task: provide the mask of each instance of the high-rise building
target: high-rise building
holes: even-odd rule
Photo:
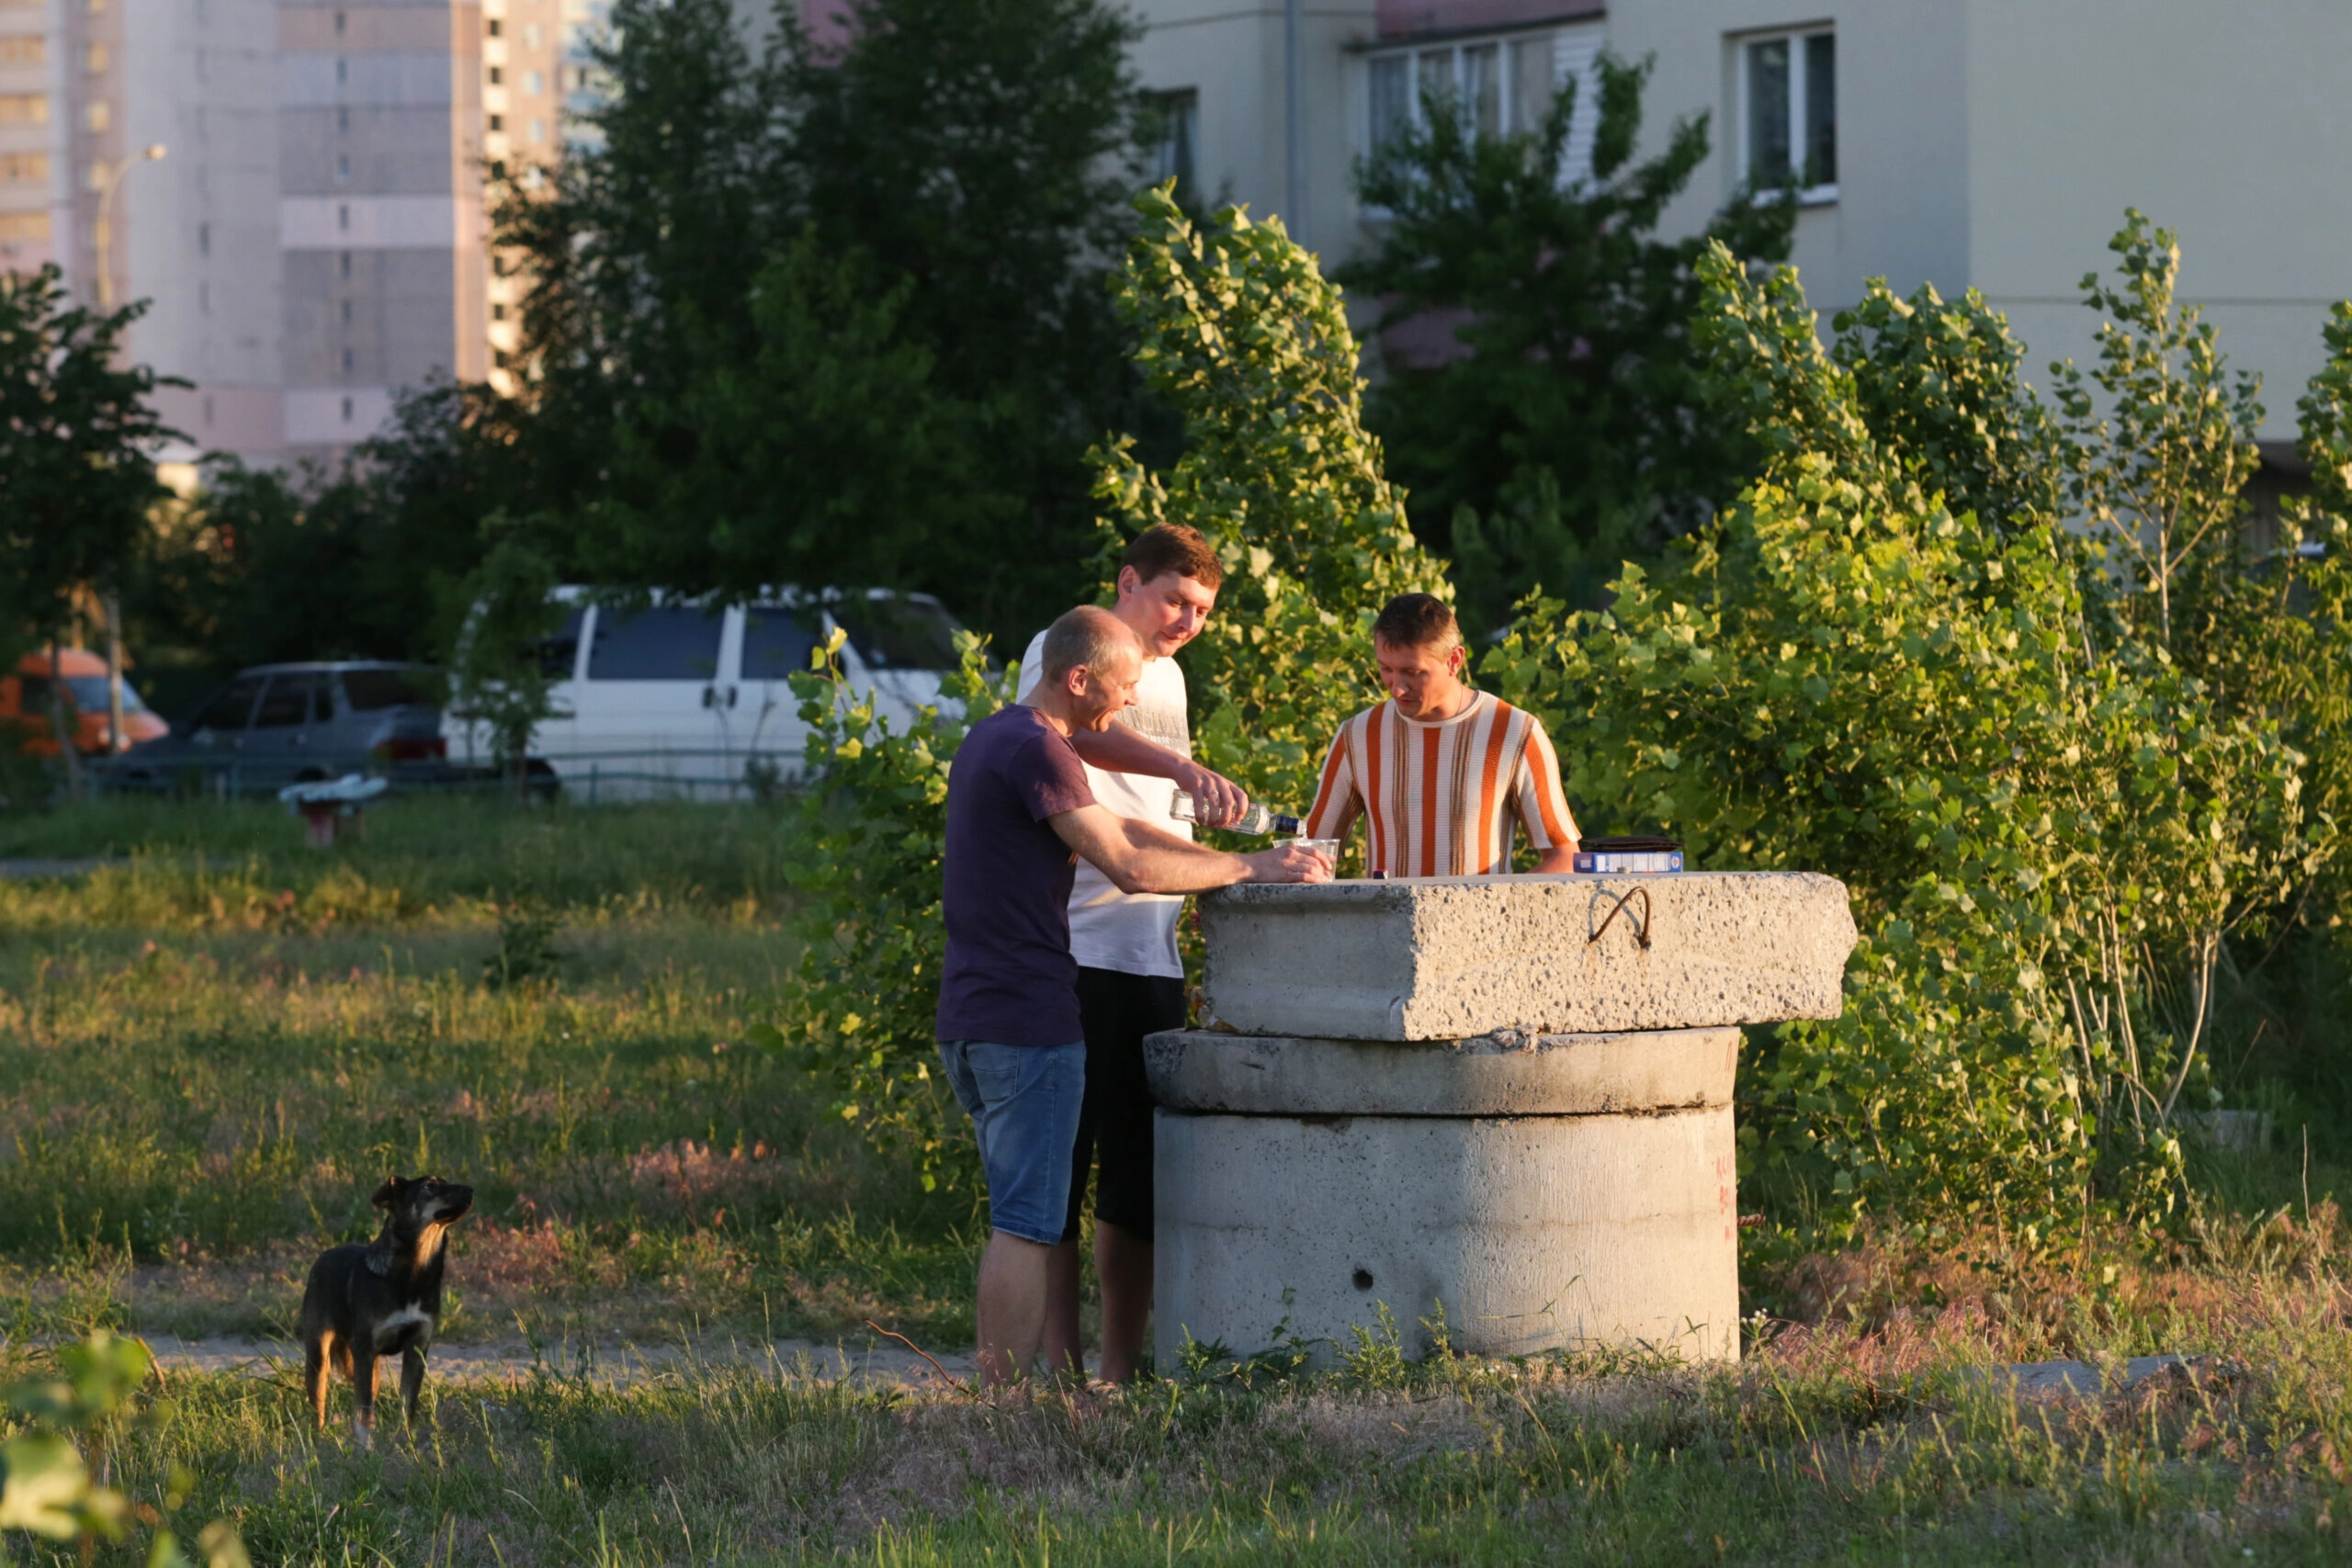
[[[223,450],[263,463],[329,457],[380,429],[400,389],[440,378],[504,381],[516,344],[517,290],[491,253],[484,184],[493,173],[554,163],[597,89],[587,42],[605,22],[607,0],[0,0],[0,267],[25,271],[54,260],[75,295],[88,302],[150,300],[129,342],[135,357],[192,385],[162,394],[164,416],[191,438],[187,453]]]

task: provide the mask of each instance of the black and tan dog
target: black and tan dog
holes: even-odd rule
[[[470,1211],[473,1190],[426,1176],[387,1180],[370,1201],[387,1213],[383,1229],[374,1243],[339,1246],[321,1256],[311,1271],[300,1314],[308,1397],[319,1428],[325,1427],[330,1363],[352,1380],[356,1404],[356,1427],[363,1448],[372,1442],[379,1358],[399,1354],[402,1359],[401,1395],[407,1421],[413,1427],[429,1346],[441,1311],[447,1229]]]

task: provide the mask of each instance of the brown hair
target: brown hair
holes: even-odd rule
[[[1113,667],[1123,659],[1132,659],[1139,669],[1143,650],[1133,631],[1112,613],[1094,606],[1080,606],[1064,614],[1050,626],[1046,634],[1040,658],[1042,682],[1059,686],[1070,670],[1082,666],[1094,672]]]
[[[1148,582],[1171,572],[1196,581],[1214,592],[1222,586],[1223,567],[1214,548],[1197,530],[1187,525],[1160,524],[1148,529],[1128,545],[1122,561],[1123,568],[1135,568],[1140,581]]]
[[[1443,652],[1462,644],[1457,620],[1451,608],[1432,594],[1410,592],[1392,598],[1375,619],[1372,632],[1375,640],[1396,649],[1430,649]]]

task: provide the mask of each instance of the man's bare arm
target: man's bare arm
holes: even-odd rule
[[[1239,786],[1170,749],[1160,745],[1122,722],[1101,731],[1081,730],[1072,735],[1071,743],[1082,760],[1100,770],[1170,779],[1194,797],[1195,813],[1204,825],[1212,826],[1238,818],[1249,805],[1249,796]]]
[[[1176,894],[1208,890],[1247,881],[1316,882],[1329,880],[1332,867],[1326,859],[1292,842],[1244,856],[1200,846],[1147,823],[1122,818],[1098,804],[1047,818],[1058,836],[1125,893]]]
[[[1536,874],[1555,874],[1574,873],[1574,857],[1577,852],[1577,842],[1572,840],[1566,845],[1545,852],[1533,869]]]

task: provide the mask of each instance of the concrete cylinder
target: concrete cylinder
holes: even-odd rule
[[[1736,1359],[1738,1346],[1733,1119],[1728,1106],[1653,1114],[1501,1117],[1299,1116],[1159,1112],[1156,1128],[1157,1240],[1156,1356],[1163,1370],[1177,1367],[1186,1337],[1243,1357],[1289,1337],[1314,1343],[1317,1361],[1355,1344],[1351,1329],[1374,1329],[1385,1303],[1410,1356],[1427,1355],[1439,1307],[1455,1350],[1493,1355],[1525,1354],[1598,1342],[1649,1345],[1695,1359]]]
[[[1731,1100],[1740,1033],[1724,1028],[1405,1043],[1176,1032],[1150,1037],[1146,1061],[1160,1108],[1156,1128],[1157,1356],[1172,1367],[1187,1337],[1242,1357],[1290,1337],[1312,1343],[1321,1359],[1376,1325],[1384,1303],[1411,1354],[1427,1352],[1440,1314],[1456,1350],[1507,1356],[1599,1342],[1651,1344],[1698,1360],[1737,1357],[1736,1216]]]

